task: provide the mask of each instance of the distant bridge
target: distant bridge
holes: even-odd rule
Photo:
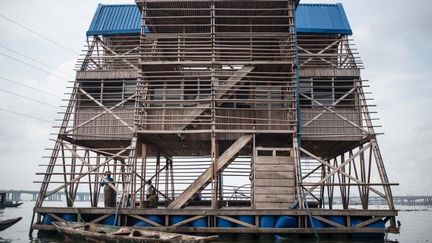
[[[403,205],[412,206],[419,205],[428,206],[432,206],[432,196],[430,195],[428,196],[393,196],[393,201],[395,205]],[[376,196],[373,196],[369,197],[369,205],[387,205],[387,203],[386,199],[381,197]],[[359,197],[351,197],[350,200],[350,204],[361,204],[361,201]],[[335,203],[340,204],[342,203],[341,198],[337,197],[334,198],[335,202]]]
[[[427,196],[393,196],[393,200],[395,205],[404,205],[413,206],[417,205],[432,206],[432,195]],[[7,195],[7,200],[16,201],[22,200],[21,199],[22,194],[28,194],[32,196],[32,200],[35,201],[40,191],[22,190],[0,190],[0,192],[5,192]],[[369,197],[369,204],[374,205],[386,205],[387,201],[381,197]],[[86,192],[77,192],[75,201],[90,201],[90,193]],[[64,192],[58,192],[45,199],[48,201],[62,201],[65,196]],[[361,204],[360,197],[353,197],[350,199],[351,203],[356,203]],[[334,199],[336,203],[341,203],[341,199],[337,197]],[[98,198],[103,199],[103,193],[102,192]]]
[[[406,205],[410,206],[419,205],[432,206],[432,196],[393,196],[393,198],[394,204],[399,205]],[[386,204],[386,200],[384,198],[380,197],[370,197],[368,201],[372,204]]]
[[[7,200],[12,201],[17,201],[21,200],[21,196],[24,194],[28,194],[32,196],[31,200],[36,201],[37,198],[39,194],[39,191],[23,190],[0,190],[0,192],[6,193],[7,197],[6,195]],[[51,195],[44,201],[62,201],[62,198],[66,197],[64,192],[58,192],[56,193]],[[77,192],[75,201],[90,201],[90,193],[86,192]],[[101,193],[99,198],[103,198],[103,193]]]

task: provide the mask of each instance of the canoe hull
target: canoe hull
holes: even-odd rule
[[[0,221],[0,231],[2,231],[10,227],[21,220],[22,218],[23,217],[20,217],[11,219],[8,220]]]
[[[93,242],[133,242],[152,243],[169,242],[184,243],[207,242],[213,241],[217,239],[217,236],[203,237],[188,235],[147,230],[128,227],[118,227],[105,225],[65,222],[53,222],[54,225],[57,231],[66,237],[75,240],[83,240]]]

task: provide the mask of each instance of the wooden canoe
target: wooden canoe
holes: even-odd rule
[[[217,240],[219,236],[210,236],[206,237],[173,233],[164,232],[148,229],[128,227],[119,227],[107,225],[82,223],[76,222],[53,222],[54,225],[57,231],[66,237],[75,240],[83,240],[97,242],[131,242],[154,243],[166,242],[179,243],[188,243],[209,242]]]
[[[0,208],[13,207],[17,207],[23,204],[23,202],[17,202],[19,201],[15,202],[11,201],[7,201],[3,203],[0,203]]]
[[[18,217],[18,218],[9,219],[9,220],[0,221],[0,231],[2,231],[8,228],[16,223],[22,219],[22,217]]]

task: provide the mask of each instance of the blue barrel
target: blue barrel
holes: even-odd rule
[[[279,216],[276,221],[275,227],[278,228],[297,228],[298,226],[298,221],[297,217],[289,216]]]
[[[312,225],[313,222],[313,228],[326,228],[327,226],[327,224],[317,219],[313,218],[312,219],[312,223],[311,222],[310,218],[308,216],[307,224],[309,228],[312,228]]]
[[[353,217],[351,221],[351,224],[353,227],[371,218],[365,217]],[[381,219],[377,221],[366,226],[366,227],[375,228],[385,228],[385,222]]]
[[[360,239],[361,240],[368,239],[373,240],[371,239],[379,240],[377,239],[381,240],[383,239],[385,234],[383,233],[354,233],[356,234],[352,234],[352,239],[356,240]],[[385,227],[385,222],[381,219],[377,221],[366,226],[364,227],[371,228],[382,228],[382,229],[384,233]],[[354,227],[359,224],[369,219],[371,219],[367,217],[354,217],[351,219],[351,223],[352,227]]]
[[[164,222],[161,216],[153,215],[148,215],[143,217],[145,218],[161,225],[163,225],[163,221]],[[138,222],[133,225],[133,226],[138,227],[154,227],[153,225],[148,223],[144,221],[138,221]]]
[[[52,225],[52,222],[56,221],[54,219],[54,218],[47,214],[46,213],[43,217],[42,222],[43,225]]]
[[[218,217],[216,221],[217,228],[218,227],[224,227],[222,228],[229,227],[234,227],[234,223],[232,222]]]
[[[279,216],[276,221],[275,228],[297,228],[298,226],[298,219],[297,217],[289,216]],[[287,234],[275,234],[275,240],[278,241],[283,241],[287,239],[297,238],[297,235]]]
[[[255,241],[255,235],[253,234],[239,233],[241,234],[237,234],[237,241],[244,242],[251,242]],[[255,217],[250,215],[241,215],[236,217],[237,220],[253,225],[255,225]],[[245,226],[238,224],[237,223],[236,227],[245,227]]]
[[[274,228],[275,226],[276,217],[275,216],[263,215],[265,216],[260,216],[260,227],[263,228]]]
[[[238,219],[240,221],[253,225],[255,225],[255,217],[250,215],[240,215],[242,216],[237,216],[236,219]],[[237,227],[245,227],[245,226],[238,224],[237,223]]]
[[[335,215],[327,217],[327,219],[338,224],[346,226],[346,217],[344,216],[340,216]],[[335,227],[335,226],[328,224],[326,225],[329,227]]]
[[[77,215],[75,214],[63,214],[62,217],[62,219],[66,220],[64,221],[76,222],[77,220]]]
[[[170,225],[173,225],[179,222],[186,220],[189,217],[187,216],[180,215],[176,215],[174,216],[170,216],[170,220],[169,221]],[[190,223],[186,223],[186,224],[179,225],[178,227],[189,227],[190,225]]]
[[[115,215],[112,215],[104,219],[103,224],[110,225],[114,225],[115,223]]]
[[[208,227],[208,221],[207,217],[202,217],[204,218],[201,218],[191,222],[191,226],[194,227],[198,227],[196,228],[203,227]]]

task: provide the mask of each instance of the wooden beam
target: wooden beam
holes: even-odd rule
[[[314,218],[330,225],[341,228],[346,228],[347,226],[340,224],[325,218],[321,216],[313,216],[313,218]]]
[[[204,188],[210,183],[212,176],[212,166],[210,166],[178,197],[166,208],[171,209],[179,209],[187,203],[196,193],[200,191]],[[218,174],[231,163],[235,155],[252,139],[253,135],[244,135],[235,142],[217,159],[216,166],[216,174]]]
[[[358,88],[354,87],[353,88],[341,97],[336,101],[332,103],[329,107],[334,107],[349,95],[357,89]],[[323,109],[320,113],[315,116],[310,120],[303,125],[303,127],[307,127],[309,125],[314,121],[315,121],[325,113],[328,111],[325,109]]]
[[[77,177],[70,181],[61,186],[56,188],[45,195],[44,198],[48,197],[53,194],[59,191],[69,184],[72,184],[91,173],[97,170],[101,167],[107,164],[119,155],[130,149],[130,146],[122,150],[114,155],[104,162],[96,166],[92,169],[82,173]]]
[[[373,223],[382,219],[381,217],[374,217],[372,218],[367,220],[360,223],[356,225],[355,224],[355,228],[361,228]]]
[[[215,99],[219,99],[224,95],[231,89],[249,73],[255,68],[252,66],[243,66],[226,81],[226,85],[224,85],[224,90],[220,90],[222,91],[216,93],[215,98]],[[176,126],[173,130],[182,130],[184,129],[193,121],[207,109],[211,106],[211,102],[206,104],[200,104],[194,109],[186,115],[185,114],[185,119],[182,120],[180,125]]]
[[[110,214],[105,214],[107,215],[103,215],[99,217],[98,217],[95,219],[89,222],[90,224],[97,223],[98,223],[107,218],[112,215]]]
[[[250,224],[239,220],[231,217],[225,216],[217,216],[217,217],[233,223],[238,224],[245,227],[250,228],[259,228],[256,225]]]
[[[208,217],[204,215],[205,216],[201,215],[197,215],[199,216],[195,216],[182,221],[174,224],[170,226],[173,227],[177,227],[191,222],[205,217]]]
[[[311,157],[315,159],[321,163],[331,168],[332,170],[331,172],[324,177],[305,193],[307,195],[309,194],[316,188],[324,182],[334,174],[337,173],[342,174],[356,182],[356,183],[363,184],[362,182],[343,171],[341,169],[346,165],[349,163],[361,153],[371,146],[370,142],[363,148],[355,154],[351,156],[337,167],[333,166],[330,164],[324,161],[317,156],[313,154],[302,148],[300,148],[301,151]],[[386,196],[374,188],[366,184],[365,186],[378,195],[384,198]]]
[[[111,110],[109,109],[104,105],[96,99],[93,97],[91,95],[81,88],[79,88],[79,91],[82,93],[98,105],[115,118],[121,123],[133,132],[134,132],[134,129],[127,123],[121,118]]]
[[[156,227],[160,227],[163,225],[160,225],[160,224],[148,219],[138,215],[129,215],[132,217],[140,220],[152,225]]]
[[[65,132],[65,133],[69,133],[91,122],[102,116],[107,113],[108,113],[113,110],[122,105],[128,101],[134,99],[136,96],[136,94],[135,94],[118,103],[112,107],[111,107],[107,110],[105,110],[97,115],[85,121],[66,131]]]
[[[303,97],[317,104],[324,109],[338,117],[344,121],[348,123],[354,127],[357,128],[366,134],[371,134],[371,132],[361,127],[357,124],[353,122],[344,116],[341,115],[323,104],[312,98],[304,94],[299,94]]]

